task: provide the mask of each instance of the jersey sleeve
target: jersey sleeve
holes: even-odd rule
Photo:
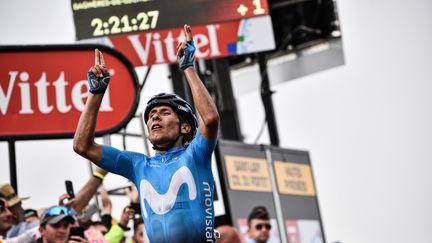
[[[103,156],[101,160],[97,165],[103,169],[109,172],[117,174],[125,177],[130,180],[135,182],[135,175],[134,170],[136,163],[140,161],[145,160],[145,155],[133,152],[127,151],[121,151],[117,149],[107,145],[103,145]]]
[[[204,166],[211,167],[211,157],[217,143],[217,138],[211,139],[206,139],[201,133],[199,129],[197,129],[197,132],[195,137],[192,141],[188,148],[192,150],[195,158],[197,158],[197,162],[200,163],[205,163]]]

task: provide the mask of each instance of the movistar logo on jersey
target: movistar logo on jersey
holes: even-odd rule
[[[150,182],[144,179],[140,183],[141,205],[145,205],[144,203],[146,199],[150,207],[156,214],[161,215],[168,213],[173,207],[177,197],[179,189],[183,183],[186,183],[189,189],[189,199],[194,200],[197,195],[197,191],[195,181],[191,172],[188,167],[182,166],[173,174],[169,187],[165,194],[159,194],[150,183]],[[147,210],[144,206],[143,209],[144,217],[147,218],[148,216]]]

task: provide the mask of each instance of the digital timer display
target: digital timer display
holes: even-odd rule
[[[267,0],[182,0],[178,1],[174,0],[71,0],[77,39],[82,39],[113,35],[124,34],[161,29],[169,29],[181,27],[183,24],[196,25],[200,25],[216,23],[254,17],[269,14]]]
[[[159,13],[156,9],[155,11],[144,12],[140,12],[134,17],[129,17],[128,15],[124,15],[121,17],[115,16],[111,16],[106,20],[99,18],[93,18],[91,21],[91,27],[94,27],[93,36],[95,37],[107,35],[113,34],[111,35],[139,31],[143,31],[153,29],[156,27]]]

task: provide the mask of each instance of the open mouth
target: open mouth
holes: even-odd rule
[[[163,127],[158,124],[153,124],[155,125],[152,125],[151,129],[153,130],[157,130],[162,128]]]

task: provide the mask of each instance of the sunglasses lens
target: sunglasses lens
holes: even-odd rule
[[[1,212],[5,211],[6,207],[6,205],[4,201],[0,200],[0,212]]]
[[[47,213],[47,216],[55,216],[64,214],[65,215],[71,216],[75,216],[74,210],[73,212],[70,208],[69,208],[62,206],[57,206],[50,208]]]
[[[258,230],[260,230],[264,227],[268,230],[272,229],[271,228],[271,224],[258,224],[254,227]]]

